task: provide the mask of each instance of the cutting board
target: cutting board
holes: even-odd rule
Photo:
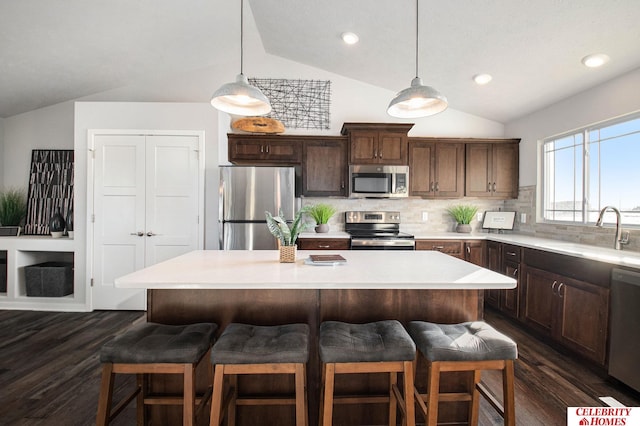
[[[232,129],[253,133],[283,133],[285,130],[283,123],[276,119],[264,117],[245,117],[237,120],[232,123]]]

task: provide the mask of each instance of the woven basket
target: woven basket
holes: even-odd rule
[[[296,259],[297,244],[292,246],[279,246],[279,261],[282,263],[294,263]]]

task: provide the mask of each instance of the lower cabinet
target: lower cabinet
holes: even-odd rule
[[[522,292],[524,296],[522,318],[527,325],[545,334],[563,345],[600,364],[605,365],[608,319],[609,289],[604,287],[530,266],[525,264],[522,269],[521,283],[523,287]]]
[[[347,238],[299,238],[297,241],[298,249],[303,250],[350,250],[350,240]]]
[[[438,251],[462,259],[480,266],[485,266],[485,260],[484,241],[480,240],[440,240],[418,239],[416,242],[416,250],[431,250]]]

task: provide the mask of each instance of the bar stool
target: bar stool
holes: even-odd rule
[[[103,345],[100,354],[102,366],[102,377],[96,424],[100,426],[107,425],[137,396],[137,425],[147,424],[145,405],[157,404],[164,405],[183,405],[183,425],[195,425],[196,417],[201,414],[212,393],[211,387],[202,397],[196,398],[195,373],[197,367],[211,348],[217,328],[217,324],[203,323],[184,325],[168,325],[153,323],[144,323],[135,326]],[[156,395],[148,394],[147,378],[148,374],[182,374],[184,386],[183,397]],[[137,374],[137,385],[135,390],[112,410],[112,399],[115,373]]]
[[[306,365],[309,354],[309,327],[305,324],[291,324],[275,326],[259,326],[235,323],[230,323],[211,350],[211,362],[214,366],[213,393],[211,408],[210,425],[219,426],[226,410],[228,425],[235,425],[236,405],[295,405],[296,426],[304,426],[308,424],[306,378]],[[239,397],[237,375],[250,375],[252,374],[293,374],[295,382],[295,397]],[[224,396],[225,376],[229,376],[229,391]],[[223,407],[223,396],[225,403]]]
[[[517,357],[517,346],[515,342],[483,321],[468,322],[457,324],[437,324],[413,320],[408,327],[409,333],[428,363],[427,394],[416,393],[418,405],[426,419],[426,426],[435,426],[437,422],[439,401],[470,401],[469,425],[478,425],[479,394],[483,395],[495,409],[502,415],[505,425],[515,426],[514,377],[514,361]],[[471,394],[461,393],[439,393],[440,373],[450,371],[473,371]],[[482,370],[502,370],[504,407],[480,382]]]
[[[323,364],[320,412],[320,425],[327,426],[332,425],[333,409],[334,403],[389,403],[389,425],[396,426],[397,407],[400,407],[407,426],[415,426],[414,387],[413,363],[416,355],[416,347],[401,323],[395,320],[385,320],[363,324],[353,324],[335,321],[325,321],[320,326],[319,349]],[[334,396],[334,386],[335,374],[354,374],[357,373],[389,373],[389,394],[378,397],[371,396],[365,397]],[[400,393],[397,384],[398,372],[403,374],[404,392]]]

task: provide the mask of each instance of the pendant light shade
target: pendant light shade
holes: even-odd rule
[[[394,117],[401,118],[415,118],[424,117],[437,114],[445,110],[448,105],[447,98],[434,88],[430,86],[423,85],[422,79],[418,77],[418,44],[419,40],[418,33],[418,0],[416,0],[416,76],[412,81],[410,87],[400,91],[390,103],[387,110],[388,114]]]
[[[243,73],[243,16],[244,0],[241,0],[241,13],[240,17],[241,23],[240,27],[241,29],[240,51],[241,61],[240,74],[237,75],[235,82],[225,84],[215,91],[212,97],[211,102],[212,106],[221,111],[236,115],[247,116],[264,115],[269,113],[272,109],[271,105],[268,99],[257,87],[250,85],[247,78]]]
[[[247,78],[242,74],[238,74],[235,82],[225,84],[218,89],[212,96],[211,103],[217,109],[230,114],[246,116],[261,115],[268,114],[272,109],[268,99],[257,87],[250,85]]]

